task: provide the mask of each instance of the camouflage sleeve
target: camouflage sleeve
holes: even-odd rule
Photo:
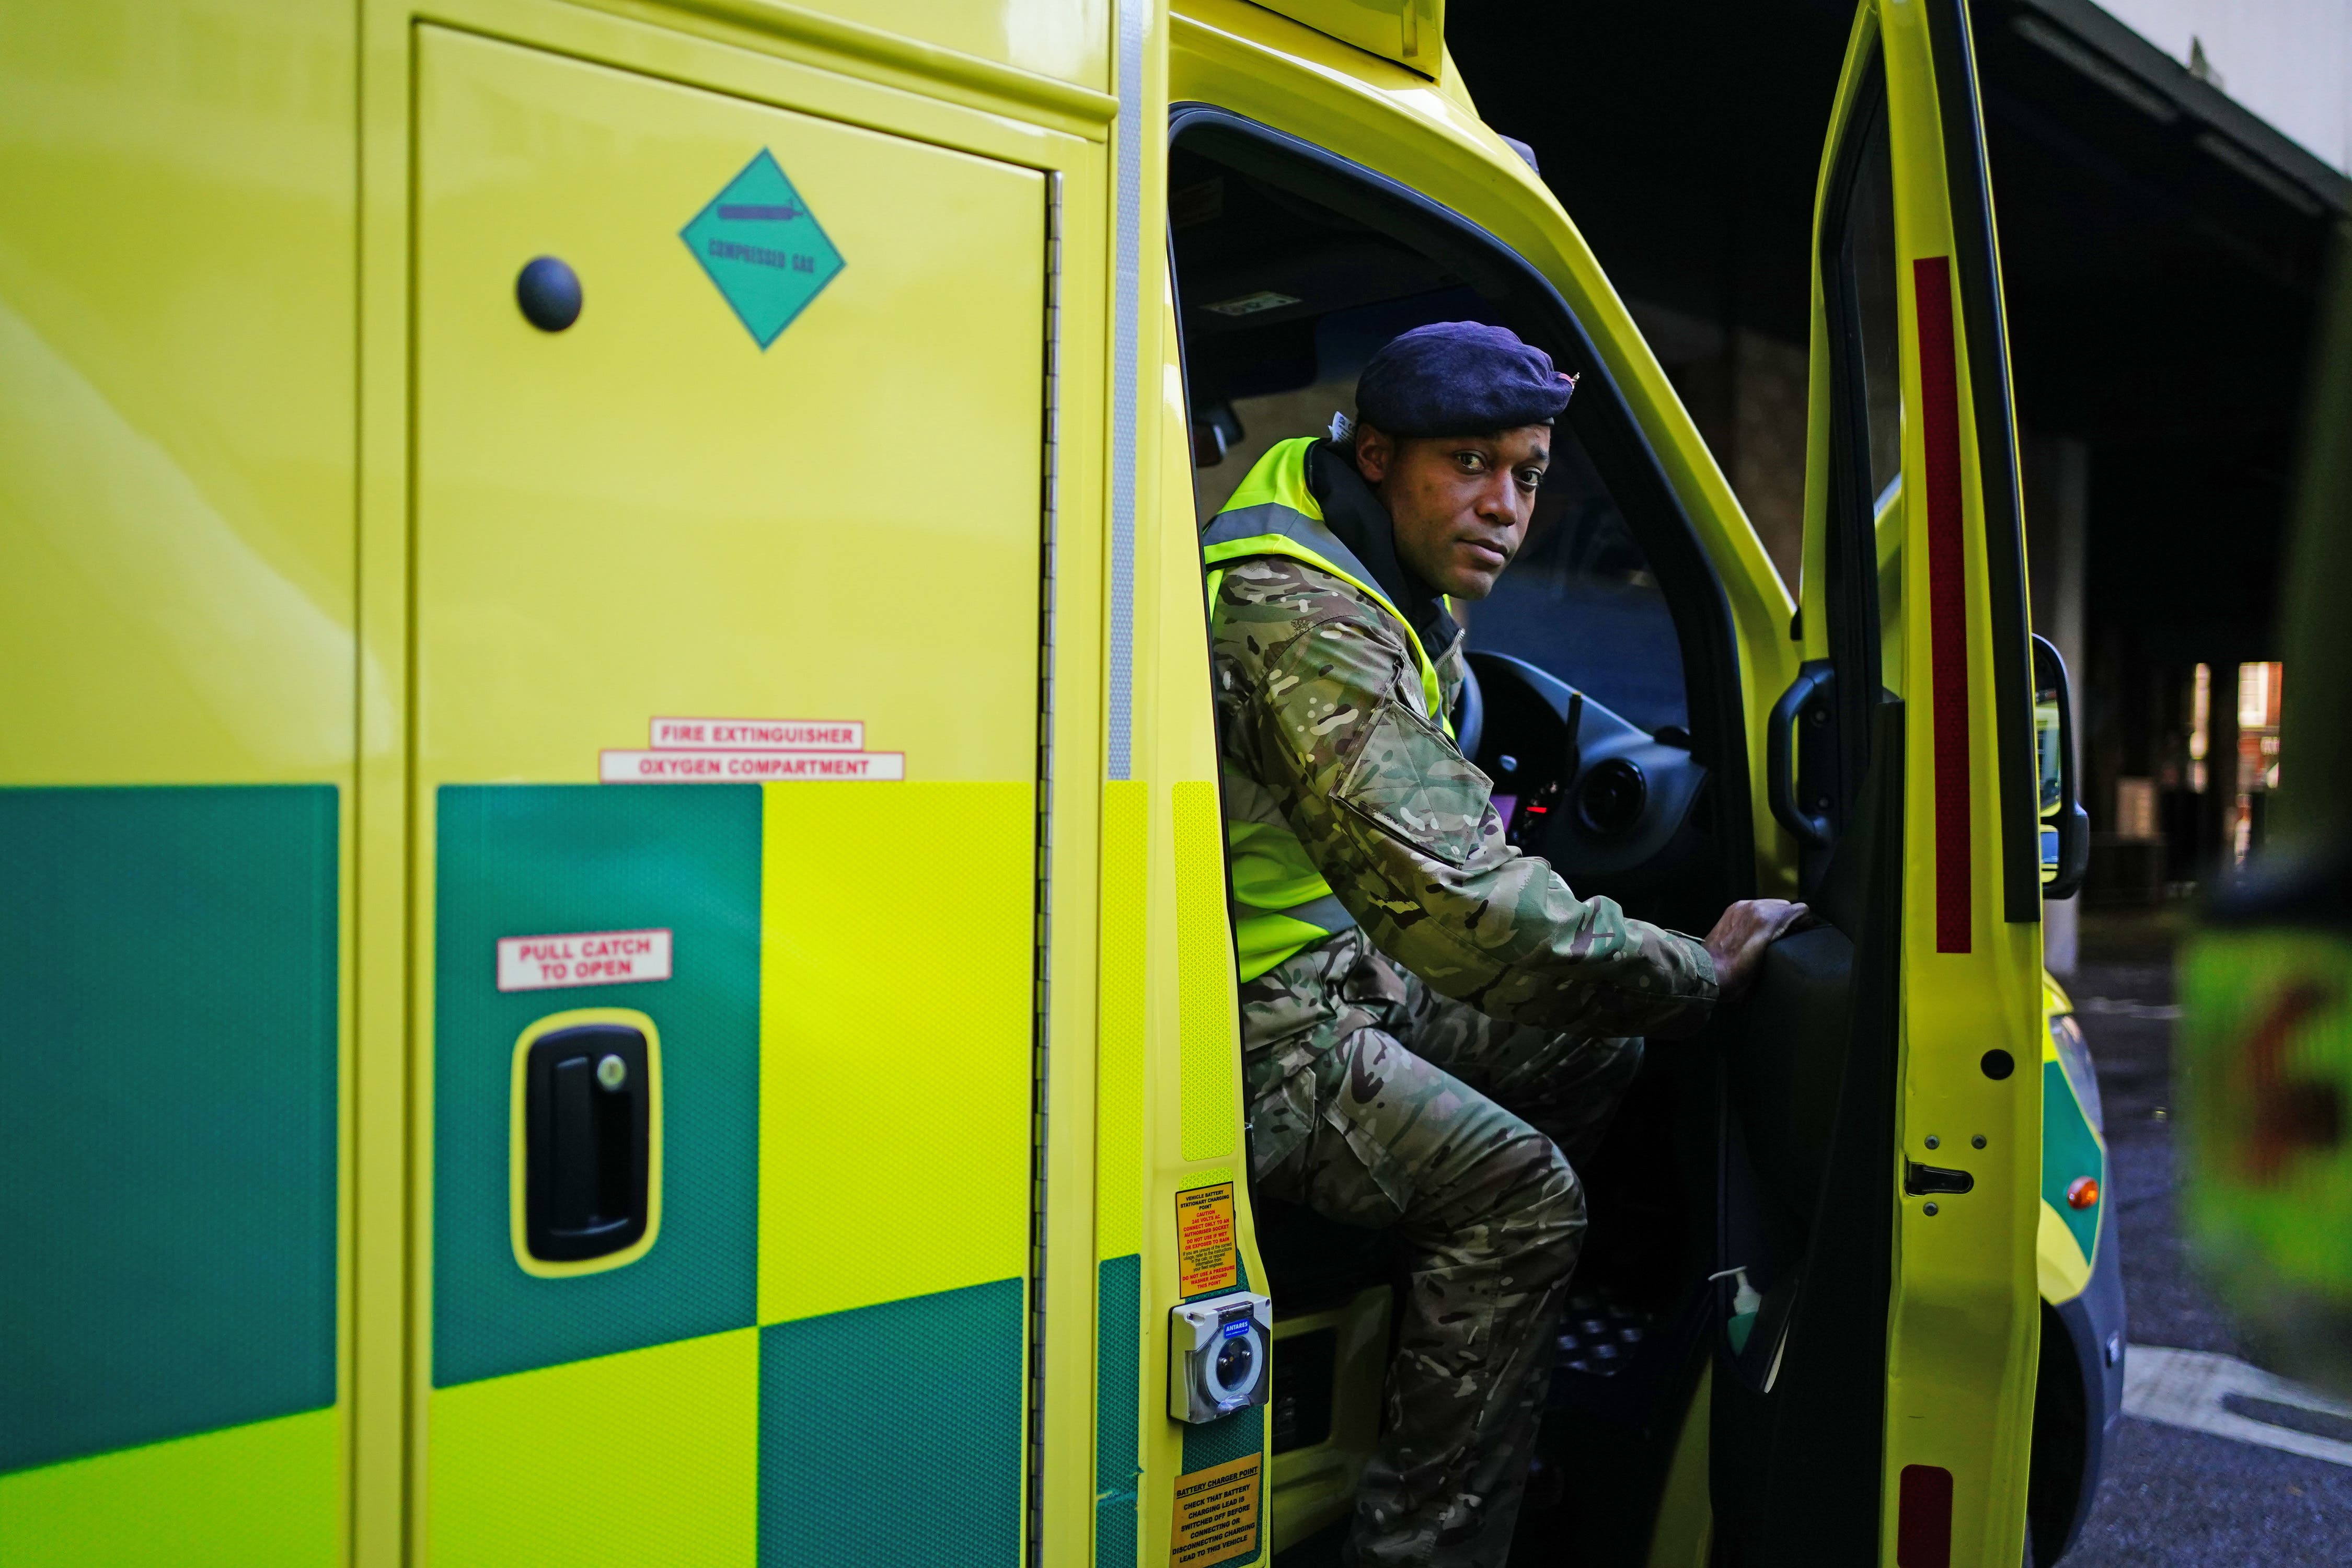
[[[1585,1035],[1683,1035],[1706,1020],[1717,991],[1713,963],[1700,941],[1628,918],[1611,899],[1580,900],[1545,861],[1511,847],[1490,801],[1491,783],[1423,712],[1415,663],[1387,615],[1353,595],[1321,594],[1308,614],[1270,617],[1267,604],[1221,605],[1221,622],[1248,641],[1220,658],[1222,694],[1246,752],[1246,769],[1273,797],[1334,890],[1379,948],[1436,990],[1500,1019]],[[1228,578],[1237,598],[1257,597]]]

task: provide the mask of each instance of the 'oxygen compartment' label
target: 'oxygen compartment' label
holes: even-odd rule
[[[605,783],[749,783],[797,780],[895,781],[904,780],[904,752],[837,752],[761,751],[647,751],[605,750],[600,753],[600,779]]]

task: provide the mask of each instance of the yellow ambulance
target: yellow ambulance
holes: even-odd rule
[[[1752,1005],[1655,1059],[1590,1178],[1594,1211],[1522,1560],[2000,1565],[2063,1542],[2096,1443],[2034,1439],[2058,1296],[2090,1288],[2105,1211],[2044,1203],[2043,861],[2025,568],[1993,223],[1964,0],[1861,0],[1820,181],[1804,572],[1792,597],[1579,233],[1526,160],[1483,124],[1445,51],[1444,0],[16,0],[0,10],[0,1563],[37,1565],[1237,1564],[1329,1544],[1377,1427],[1392,1283],[1379,1239],[1251,1205],[1196,525],[1272,441],[1321,429],[1379,341],[1429,319],[1506,322],[1582,376],[1522,566],[1469,619],[1478,699],[1457,721],[1522,846],[1645,918],[1697,928],[1733,897],[1805,896],[1827,923],[1780,948]]]

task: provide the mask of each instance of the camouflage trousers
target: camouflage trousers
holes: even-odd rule
[[[1411,1279],[1387,1384],[1383,1434],[1360,1489],[1350,1552],[1357,1564],[1499,1568],[1507,1557],[1549,1381],[1556,1327],[1586,1227],[1585,1202],[1573,1163],[1591,1156],[1641,1061],[1640,1039],[1580,1038],[1502,1023],[1433,993],[1349,931],[1299,954],[1242,988],[1254,1190],[1302,1205],[1334,1222],[1397,1230],[1409,1250]]]

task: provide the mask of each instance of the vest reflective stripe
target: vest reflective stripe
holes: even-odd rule
[[[1355,926],[1358,922],[1334,893],[1281,911],[1284,917],[1334,933]]]
[[[1306,456],[1315,438],[1302,437],[1278,444],[1263,457],[1202,534],[1213,617],[1225,563],[1273,554],[1299,560],[1341,579],[1382,605],[1403,632],[1421,677],[1426,710],[1450,733],[1436,670],[1413,627],[1372,583],[1372,574],[1324,522],[1319,503],[1306,483]],[[1297,837],[1284,824],[1227,821],[1230,888],[1240,979],[1254,980],[1296,953],[1358,923],[1315,866]]]

